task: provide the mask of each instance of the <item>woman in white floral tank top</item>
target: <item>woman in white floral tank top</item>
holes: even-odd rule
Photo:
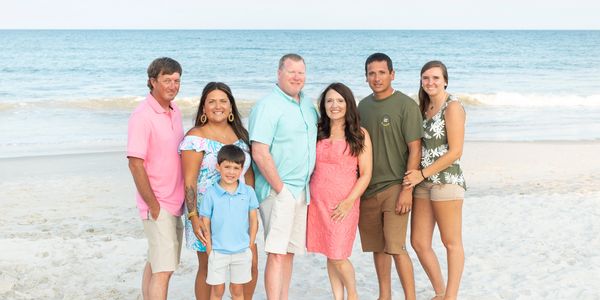
[[[415,188],[411,222],[411,243],[418,256],[419,260],[430,280],[435,293],[434,299],[456,299],[464,266],[464,252],[462,242],[462,207],[466,186],[460,164],[464,141],[465,119],[465,112],[459,99],[446,93],[448,78],[446,65],[439,61],[430,61],[421,68],[419,99],[423,120],[424,135],[422,141],[422,151],[421,170],[408,170],[404,179],[404,184]],[[438,260],[432,248],[433,231],[437,223],[442,241],[446,249],[448,262],[447,285],[444,280]]]

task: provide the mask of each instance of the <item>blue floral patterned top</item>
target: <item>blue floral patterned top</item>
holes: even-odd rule
[[[204,152],[204,154],[200,168],[197,181],[197,207],[200,207],[201,202],[208,187],[220,179],[220,174],[216,169],[218,152],[224,144],[210,139],[197,136],[189,135],[185,136],[179,147],[179,152],[189,150],[199,152]],[[185,225],[186,247],[189,249],[202,252],[206,251],[205,247],[196,237],[193,232],[191,221],[185,218]],[[239,181],[245,182],[244,176],[251,164],[250,150],[248,145],[240,139],[233,143],[244,151],[246,158],[244,164],[243,171]],[[185,212],[184,217],[189,212],[184,204]]]

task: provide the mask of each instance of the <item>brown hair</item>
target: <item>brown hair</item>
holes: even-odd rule
[[[419,104],[421,113],[423,117],[425,117],[425,113],[431,101],[429,96],[423,88],[422,84],[422,80],[420,77],[419,98]],[[446,89],[448,81],[448,74],[446,66],[440,61],[434,60],[435,61],[430,61],[425,64],[422,68],[420,73],[421,77],[423,73],[429,69],[437,67],[441,69],[444,78],[446,82],[446,86],[443,87]]]
[[[151,81],[152,78],[156,79],[160,74],[170,75],[174,73],[178,73],[182,76],[182,68],[180,64],[175,60],[168,57],[162,57],[154,60],[149,66],[147,70],[148,78],[147,85],[152,92],[153,88]]]
[[[341,83],[332,83],[323,91],[319,98],[319,105],[320,117],[318,123],[318,132],[317,139],[320,140],[329,138],[331,133],[330,120],[326,113],[325,105],[326,95],[329,90],[333,89],[341,95],[345,101],[346,105],[346,112],[344,117],[345,121],[345,129],[344,127],[346,141],[350,147],[350,154],[357,157],[364,149],[365,137],[360,126],[360,120],[355,99],[351,90],[345,85]]]
[[[244,127],[242,123],[241,116],[237,108],[234,97],[229,86],[227,84],[220,82],[209,82],[204,88],[201,96],[195,120],[195,126],[200,127],[204,126],[206,123],[201,123],[201,117],[203,114],[203,110],[207,97],[209,93],[215,90],[219,90],[225,93],[227,96],[232,108],[232,112],[234,119],[231,123],[228,119],[228,121],[234,132],[239,139],[240,139],[250,147],[249,136],[248,131]]]

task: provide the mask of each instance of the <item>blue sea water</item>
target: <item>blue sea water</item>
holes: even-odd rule
[[[146,93],[146,68],[153,58],[164,56],[175,58],[183,65],[182,85],[177,101],[186,114],[186,127],[191,126],[191,118],[203,87],[208,81],[223,81],[230,85],[244,112],[248,111],[254,102],[271,89],[276,80],[276,70],[279,57],[287,52],[297,52],[305,58],[307,65],[307,80],[305,91],[314,100],[327,84],[336,81],[344,82],[351,87],[359,99],[371,93],[364,76],[364,61],[372,52],[385,52],[393,59],[396,72],[395,87],[412,96],[418,92],[420,66],[432,59],[443,60],[448,67],[450,79],[448,91],[463,98],[467,112],[466,140],[533,141],[558,140],[600,140],[600,31],[301,31],[251,30],[247,31],[193,30],[0,30],[0,153],[0,157],[121,150],[125,148],[127,120],[130,112]]]

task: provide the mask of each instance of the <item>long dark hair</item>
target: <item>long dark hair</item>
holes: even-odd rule
[[[219,90],[225,93],[227,96],[231,105],[234,119],[231,123],[228,119],[228,123],[232,128],[234,132],[238,138],[243,140],[250,147],[249,136],[248,131],[244,127],[242,123],[240,114],[237,108],[234,97],[229,86],[227,84],[220,82],[209,82],[204,88],[201,96],[199,105],[195,120],[195,126],[200,127],[204,126],[206,123],[201,123],[201,118],[206,99],[209,93],[215,90]]]
[[[430,61],[425,64],[422,68],[420,74],[419,102],[420,110],[423,117],[425,117],[425,113],[431,101],[429,96],[423,88],[422,83],[422,79],[421,77],[424,72],[432,68],[437,67],[441,69],[444,78],[446,82],[445,90],[448,83],[448,74],[446,66],[440,61],[434,60],[435,61]]]
[[[351,90],[345,85],[341,83],[332,83],[323,91],[319,98],[319,106],[320,116],[318,124],[318,140],[329,138],[331,133],[331,129],[330,120],[326,113],[325,105],[326,95],[329,90],[333,89],[342,96],[346,103],[345,124],[345,129],[344,127],[346,141],[350,147],[350,154],[357,157],[364,149],[365,137],[360,126],[360,120],[355,99]]]

